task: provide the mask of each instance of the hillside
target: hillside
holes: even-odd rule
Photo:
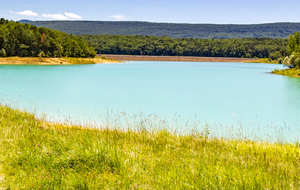
[[[290,35],[300,30],[300,23],[272,23],[264,24],[242,25],[200,24],[185,24],[163,23],[120,21],[112,22],[114,21],[37,21],[21,20],[20,23],[29,23],[36,26],[60,30],[70,34],[80,35],[87,34],[94,35],[96,34],[127,35],[162,36],[166,36],[174,38],[190,38],[213,39],[247,38],[286,38]]]

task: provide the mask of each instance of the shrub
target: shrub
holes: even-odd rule
[[[2,48],[0,51],[0,57],[6,57],[6,53],[5,49]]]
[[[283,64],[290,68],[296,68],[300,67],[300,55],[299,53],[295,53],[295,52],[291,54],[290,57],[286,57],[283,61]]]
[[[280,59],[278,58],[282,57],[282,55],[280,51],[274,51],[276,52],[271,52],[269,55],[269,57],[270,59],[275,60]]]
[[[43,52],[44,51],[40,52],[38,56],[41,57],[46,57],[45,53]]]
[[[279,64],[282,64],[283,62],[283,58],[278,58],[278,60],[277,60]]]

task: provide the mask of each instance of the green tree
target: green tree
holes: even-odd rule
[[[288,43],[288,49],[291,54],[290,56],[285,58],[283,62],[283,64],[289,67],[290,68],[300,68],[300,33],[298,32],[297,32],[292,35],[290,35]]]
[[[17,22],[9,21],[4,19],[0,19],[0,44],[1,56],[31,56],[38,57],[42,51],[45,56],[52,57],[59,57],[63,56],[76,57],[95,57],[95,51],[84,41],[75,36],[69,35],[63,32],[42,27],[38,27],[27,24],[22,24]]]
[[[269,58],[273,60],[276,60],[280,58],[281,56],[282,58],[282,53],[279,51],[274,51],[276,52],[272,52],[269,54]]]
[[[6,57],[6,52],[4,48],[3,47],[0,51],[0,57]]]
[[[291,55],[293,52],[297,52],[300,53],[299,45],[300,43],[300,35],[299,37],[300,33],[298,32],[294,33],[294,34],[289,36],[288,49]]]

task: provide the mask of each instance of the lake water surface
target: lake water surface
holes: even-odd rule
[[[98,118],[110,112],[117,115],[124,112],[130,115],[140,114],[147,115],[153,114],[164,120],[171,120],[175,117],[179,126],[179,131],[184,131],[186,126],[182,124],[186,121],[197,121],[202,128],[207,123],[217,135],[224,136],[226,131],[231,130],[231,133],[242,133],[248,136],[254,135],[262,138],[267,137],[291,141],[297,139],[300,126],[300,79],[272,74],[268,73],[276,68],[282,69],[282,65],[246,63],[154,62],[130,62],[120,64],[73,65],[55,66],[27,66],[0,65],[0,99],[2,104],[7,102],[11,107],[22,108],[40,115],[45,112],[48,119],[54,121],[69,120],[73,121],[90,120],[97,122]]]

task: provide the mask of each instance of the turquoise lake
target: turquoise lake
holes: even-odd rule
[[[248,63],[171,62],[128,62],[119,64],[72,65],[46,66],[26,66],[0,65],[0,99],[2,104],[7,104],[12,107],[28,110],[41,117],[45,112],[47,120],[58,122],[58,121],[78,123],[92,122],[99,125],[106,119],[115,121],[125,114],[133,118],[146,117],[156,115],[162,120],[171,123],[168,125],[176,126],[179,133],[197,128],[201,131],[207,123],[210,128],[210,132],[217,136],[232,136],[236,134],[251,138],[255,136],[261,139],[292,141],[297,140],[300,127],[300,78],[296,78],[270,74],[273,69],[283,69],[282,65]],[[185,122],[197,123],[197,125],[185,125]]]

